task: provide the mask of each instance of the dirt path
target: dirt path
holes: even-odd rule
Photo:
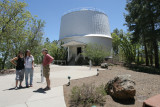
[[[102,84],[106,84],[109,80],[114,78],[115,76],[125,74],[130,74],[132,79],[135,80],[136,84],[136,91],[135,102],[132,104],[126,105],[128,104],[122,104],[118,102],[115,102],[108,94],[106,97],[106,102],[105,107],[142,107],[142,105],[143,101],[152,96],[157,95],[155,94],[160,94],[160,75],[149,74],[145,73],[136,72],[128,69],[124,67],[118,66],[113,66],[113,67],[110,71],[110,67],[109,69],[104,71],[100,71],[100,72],[99,76],[94,76],[81,79],[71,81],[71,85],[69,87],[65,86],[64,87],[64,92],[65,100],[67,107],[69,107],[69,96],[71,89],[75,86],[80,86],[84,83],[88,84],[93,83],[97,86],[101,85]]]

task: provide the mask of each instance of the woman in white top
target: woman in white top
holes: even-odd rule
[[[30,84],[30,86],[31,88],[33,84],[32,85],[33,81],[33,77],[34,63],[34,57],[31,55],[30,50],[27,50],[25,53],[25,77],[26,87],[28,88]],[[29,85],[28,82],[28,76],[30,76],[30,83]]]

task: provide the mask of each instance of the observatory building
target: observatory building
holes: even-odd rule
[[[101,45],[102,46],[107,50],[111,50],[112,48],[112,39],[108,20],[108,16],[104,13],[100,11],[93,9],[83,9],[79,10],[73,11],[63,15],[61,19],[60,33],[59,37],[59,41],[62,41],[64,44],[61,46],[68,48],[68,62],[71,58],[77,60],[80,54],[81,53],[82,53],[85,47],[88,43]]]

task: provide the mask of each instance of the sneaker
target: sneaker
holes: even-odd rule
[[[19,88],[16,86],[15,89],[16,90]]]
[[[50,87],[47,87],[42,90],[47,91],[51,89]]]
[[[26,84],[26,88],[29,88],[28,84],[27,86]]]
[[[31,84],[30,87],[33,87]]]

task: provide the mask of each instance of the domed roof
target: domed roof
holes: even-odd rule
[[[108,16],[102,12],[96,10],[84,9],[80,9],[82,10],[74,11],[73,11],[62,16],[61,20],[60,35],[59,39],[62,39],[67,37],[78,36],[100,36],[107,37],[111,38],[110,29],[108,20]]]

